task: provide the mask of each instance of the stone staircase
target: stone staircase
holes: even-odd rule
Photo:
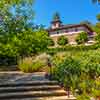
[[[4,83],[0,83],[0,100],[74,100],[76,99],[72,96],[69,97],[71,98],[68,98],[65,90],[61,88],[58,84],[59,83],[55,81],[51,81],[47,79],[45,79],[44,74],[45,73],[38,73],[34,74],[28,74],[24,77],[17,78],[17,80],[12,79],[15,81],[9,81]]]

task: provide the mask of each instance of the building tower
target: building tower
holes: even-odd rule
[[[54,29],[59,28],[62,24],[62,22],[61,22],[59,13],[56,12],[53,17],[53,21],[51,23],[51,28]]]

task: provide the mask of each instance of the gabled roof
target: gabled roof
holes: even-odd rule
[[[86,24],[70,24],[66,25],[62,25],[59,27],[54,29],[50,28],[46,30],[49,32],[58,31],[59,30],[71,28],[79,27],[83,26],[81,27],[85,27],[91,32],[93,32],[92,28]]]

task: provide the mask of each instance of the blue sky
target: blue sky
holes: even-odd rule
[[[77,24],[81,22],[82,21],[87,20],[93,23],[96,23],[96,16],[99,12],[100,14],[100,6],[91,3],[91,0],[35,0],[35,3],[33,7],[35,12],[35,18],[34,22],[37,24],[41,24],[46,25],[47,28],[50,24],[51,19],[52,21],[52,17],[55,12],[59,12],[62,20],[64,24]]]

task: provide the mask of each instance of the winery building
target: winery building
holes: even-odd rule
[[[67,37],[69,42],[69,44],[76,44],[75,40],[77,35],[82,32],[87,32],[88,33],[88,37],[90,41],[92,40],[95,33],[91,28],[92,27],[90,27],[86,24],[75,24],[63,25],[62,20],[61,22],[60,17],[57,13],[55,16],[56,17],[54,17],[52,22],[51,23],[50,29],[49,27],[47,30],[48,32],[50,37],[55,41],[56,44],[57,39],[61,36],[63,35]]]

